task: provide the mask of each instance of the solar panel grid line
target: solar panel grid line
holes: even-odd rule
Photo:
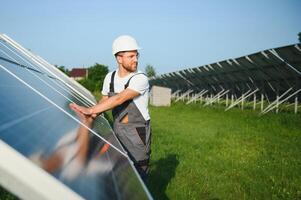
[[[57,75],[53,73],[49,70],[43,66],[43,65],[36,61],[36,65],[37,63],[39,68],[39,66],[43,68],[41,69],[45,69],[48,72],[50,73],[57,78],[63,82],[64,82],[64,81],[60,79]],[[14,53],[23,60],[32,66],[33,66],[33,64],[24,59],[18,54],[11,49],[7,47],[10,51]],[[28,55],[28,52],[24,51],[24,49],[20,49],[21,51],[22,52],[26,54],[24,55]],[[88,104],[79,99],[84,105],[88,106],[89,104]],[[92,104],[89,105],[93,105],[95,104],[94,103],[95,102],[91,102],[90,100],[90,103],[93,103],[94,104]],[[31,55],[32,58],[34,58],[34,55]],[[58,84],[57,83],[58,87],[62,87]],[[67,90],[66,90],[66,91],[70,92]],[[15,46],[17,47],[16,44]],[[31,53],[30,51],[29,53]]]
[[[29,69],[27,70],[35,71],[35,72],[43,74],[43,73],[37,70],[21,64],[16,61],[17,60],[14,61],[4,58],[0,56],[0,59],[4,60],[4,61],[12,63],[24,68]],[[2,51],[1,48],[0,50]],[[12,59],[14,60],[13,57]]]
[[[71,99],[66,96],[56,89],[51,85],[44,80],[38,76],[33,72],[29,69],[27,68],[24,69],[26,70],[31,74],[41,81],[49,87],[55,91],[66,99],[71,103],[74,103]],[[40,73],[43,74],[41,75],[48,76],[48,75],[44,73]]]
[[[116,147],[108,141],[93,130],[86,125],[84,124],[80,121],[67,112],[62,108],[56,104],[47,97],[24,81],[13,73],[5,68],[5,67],[0,64],[0,67],[5,71],[15,78],[28,87],[43,98],[51,104],[53,105],[61,111],[83,126],[93,133],[95,135],[108,144],[117,151],[121,154],[127,158],[128,158],[128,155],[124,152],[123,152],[118,148]]]
[[[6,41],[7,42],[15,48],[17,49],[33,60],[37,65],[38,63],[38,66],[43,67],[41,68],[52,74],[62,81],[65,82],[57,76],[58,74],[53,73],[49,68],[45,68],[41,63],[36,60],[36,55],[35,55],[31,52],[24,48],[20,45],[8,37],[9,36],[2,35]],[[53,65],[52,68],[52,69],[56,69]],[[73,90],[74,90],[73,87],[69,87]],[[85,98],[86,98],[83,94],[82,96]],[[87,101],[91,101],[90,99]],[[61,74],[60,72],[59,74]]]
[[[81,96],[85,98],[85,100],[89,101],[90,105],[94,105],[96,103],[90,99],[94,98],[89,91],[77,82],[69,77],[63,73],[60,73],[60,70],[55,67],[49,63],[39,56],[36,56],[39,61],[41,62],[42,66],[47,66],[57,72],[57,73],[54,74],[60,75],[60,80],[65,84],[69,85],[68,82],[69,80],[74,87],[75,85],[81,90],[76,90],[76,88],[69,86],[73,89],[79,93],[79,94],[83,93],[85,93]],[[89,98],[85,97],[87,96],[91,97]]]
[[[11,45],[10,42],[2,38],[1,39],[1,41],[4,41],[0,43],[4,48],[1,48],[3,52],[5,49],[5,54],[10,56],[8,58],[8,59],[18,63],[18,65],[24,66],[28,67],[28,63],[32,63],[32,60],[30,60],[22,54],[20,54],[18,50]],[[32,68],[37,71],[41,73],[43,72],[40,69],[33,65],[31,65],[31,69]],[[18,53],[15,53],[15,51],[18,51]],[[27,60],[26,61],[26,62],[23,61]],[[0,36],[1,37],[1,34]]]
[[[47,83],[46,79],[47,80],[54,81],[53,79],[48,79],[47,77],[44,81],[45,76],[46,77],[48,76],[45,74],[41,74],[44,75],[44,79],[42,76],[37,76],[39,75],[35,73],[32,71],[28,71],[30,70],[26,69],[28,72],[30,74],[41,81],[42,82],[46,85],[51,88],[66,99],[67,99],[72,102],[72,100],[71,100],[67,97],[52,86],[51,84]]]
[[[41,113],[42,112],[43,112],[49,109],[51,107],[48,107],[41,109],[27,115],[23,116],[22,117],[12,121],[5,123],[0,125],[0,132],[4,131],[4,130],[9,128],[20,122],[32,117],[33,116]]]

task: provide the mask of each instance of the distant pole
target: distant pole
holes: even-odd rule
[[[245,109],[244,108],[244,94],[243,93],[242,98],[241,107],[242,105],[241,110]]]
[[[253,110],[257,109],[256,108],[256,94],[254,94],[254,98],[253,101],[254,99]]]
[[[228,94],[226,94],[226,107],[228,107]]]
[[[276,100],[276,113],[278,113],[279,109],[279,95],[277,95]]]
[[[262,92],[261,97],[261,111],[263,111],[263,108],[264,96]]]
[[[297,114],[298,108],[298,97],[296,95],[295,100],[295,109],[294,110],[295,114]]]

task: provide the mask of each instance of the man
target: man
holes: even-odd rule
[[[97,105],[87,108],[74,104],[70,104],[70,106],[74,111],[79,112],[87,116],[95,116],[95,115],[111,109],[113,114],[114,122],[113,128],[118,138],[132,160],[137,170],[144,181],[145,181],[148,171],[148,167],[150,155],[151,140],[150,119],[148,109],[149,87],[148,79],[146,75],[137,70],[139,53],[138,54],[139,47],[136,41],[133,37],[127,35],[123,35],[114,40],[112,47],[112,52],[116,59],[118,66],[117,70],[107,74],[104,80],[102,92],[103,97]]]

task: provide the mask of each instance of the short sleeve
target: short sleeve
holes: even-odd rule
[[[146,75],[142,74],[137,74],[139,75],[135,75],[131,78],[128,88],[133,90],[139,93],[139,94],[143,94],[147,91],[149,90],[149,86],[148,77]]]
[[[102,93],[101,91],[102,95],[103,95],[107,96],[109,92],[109,89],[111,88],[109,88],[111,76],[112,73],[108,73],[105,77],[103,84]]]

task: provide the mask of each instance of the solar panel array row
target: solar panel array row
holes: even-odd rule
[[[275,99],[277,95],[280,95],[292,87],[292,91],[296,91],[301,88],[301,45],[298,44],[267,50],[234,59],[230,59],[215,63],[165,74],[155,77],[150,80],[150,84],[171,88],[173,92],[180,90],[183,92],[187,91],[191,89],[196,93],[207,90],[209,94],[216,94],[223,90],[229,90],[229,94],[240,96],[249,90],[258,90],[257,94],[264,94],[270,99]]]

